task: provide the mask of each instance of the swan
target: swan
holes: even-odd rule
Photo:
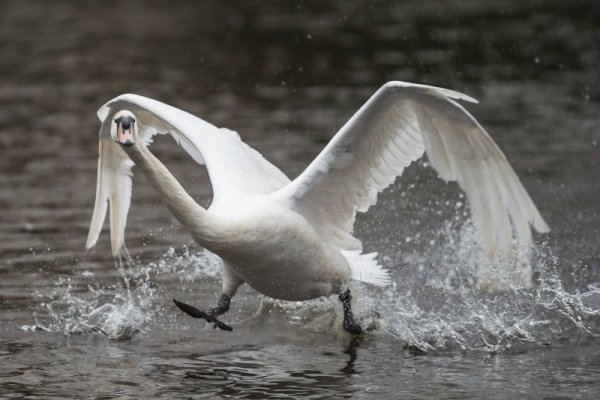
[[[96,197],[86,248],[96,245],[109,205],[111,244],[114,257],[124,253],[124,234],[132,187],[132,165],[136,165],[160,194],[165,204],[198,244],[222,258],[222,294],[215,307],[205,312],[174,299],[176,306],[193,317],[202,318],[224,330],[232,328],[216,318],[229,310],[232,297],[243,282],[271,298],[298,301],[337,294],[344,308],[343,328],[354,335],[365,332],[352,314],[349,283],[352,279],[384,287],[390,283],[389,273],[376,262],[377,253],[363,254],[361,241],[352,235],[356,211],[365,212],[376,202],[378,192],[391,185],[407,166],[425,154],[443,181],[456,181],[466,194],[481,247],[488,256],[510,258],[513,251],[513,237],[519,245],[532,246],[531,226],[540,233],[548,232],[549,228],[496,143],[458,100],[476,103],[475,99],[459,92],[432,86],[393,81],[383,85],[342,127],[322,151],[298,177],[292,180],[241,140],[236,132],[214,126],[191,114],[158,101],[135,94],[123,94],[109,101],[97,111],[101,122]],[[207,168],[213,190],[213,199],[208,210],[197,204],[167,169],[147,148],[156,134],[170,134],[196,162]]]

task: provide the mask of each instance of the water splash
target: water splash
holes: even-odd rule
[[[157,280],[166,279],[171,280],[176,279],[183,284],[207,277],[217,277],[220,273],[220,258],[205,251],[194,252],[187,247],[178,250],[171,248],[155,263],[143,264],[134,262],[127,254],[115,260],[120,284],[112,284],[102,287],[95,284],[88,284],[83,291],[80,283],[94,277],[94,273],[88,270],[75,277],[59,277],[49,291],[39,291],[35,294],[38,299],[39,309],[34,312],[35,324],[22,326],[22,330],[41,330],[69,335],[93,332],[99,332],[115,340],[127,340],[138,332],[144,332],[150,322],[162,316],[162,307],[155,301],[160,299],[160,292],[156,284]]]
[[[94,332],[103,333],[111,339],[120,340],[130,339],[134,334],[142,330],[145,323],[152,319],[154,312],[152,305],[153,289],[148,285],[148,281],[140,280],[140,284],[131,289],[129,282],[134,278],[138,278],[137,274],[126,274],[122,277],[124,282],[128,282],[127,286],[121,287],[114,285],[102,288],[88,284],[86,293],[81,293],[77,278],[66,278],[62,277],[55,281],[52,289],[48,292],[36,292],[40,308],[34,312],[35,324],[22,326],[23,330],[41,330],[60,333],[67,335]],[[84,274],[88,276],[93,273],[88,272]]]
[[[486,264],[482,275],[482,265],[472,225],[453,219],[431,234],[411,238],[410,245],[399,248],[390,245],[381,261],[392,273],[393,286],[383,289],[356,283],[353,288],[355,314],[365,317],[364,325],[380,326],[375,335],[397,341],[402,345],[428,352],[453,350],[494,352],[517,351],[525,346],[544,346],[557,343],[575,343],[600,337],[600,285],[587,277],[577,275],[578,269],[554,256],[549,246],[543,244],[531,254],[534,285],[522,286],[523,262]],[[130,286],[110,285],[106,287],[91,284],[82,288],[79,280],[86,278],[87,271],[79,277],[58,278],[50,292],[38,293],[40,307],[35,324],[22,329],[39,329],[66,334],[102,332],[112,339],[129,339],[136,333],[153,329],[151,322],[165,321],[163,306],[165,294],[159,290],[166,285],[178,285],[177,290],[191,290],[195,282],[219,278],[221,262],[219,258],[203,250],[184,247],[179,249],[170,248],[156,263],[143,264],[128,262],[123,265],[123,277]],[[341,308],[335,296],[307,302],[283,302],[264,299],[259,314],[266,318],[277,313],[299,329],[321,334],[337,333],[341,334]],[[570,284],[566,284],[563,273],[572,269]],[[482,284],[482,276],[489,281],[493,275],[494,291],[488,283]],[[421,251],[428,246],[429,252]]]
[[[217,256],[209,252],[202,249],[198,250],[193,250],[187,246],[183,246],[182,248],[176,249],[172,247],[167,250],[156,264],[149,264],[150,268],[161,274],[170,273],[175,273],[179,281],[183,283],[197,281],[204,278],[219,278],[221,275],[221,259]]]
[[[373,299],[371,305],[383,304],[385,319],[390,322],[388,332],[407,346],[427,351],[456,349],[463,350],[480,350],[488,352],[511,351],[530,345],[542,346],[560,342],[574,343],[600,337],[600,294],[598,286],[588,285],[584,279],[575,279],[578,284],[573,290],[567,289],[561,279],[559,271],[571,268],[552,254],[552,250],[544,243],[530,254],[523,249],[517,249],[516,261],[512,263],[498,262],[493,264],[482,261],[475,245],[473,227],[468,223],[457,229],[453,222],[449,222],[443,232],[448,238],[446,244],[438,247],[428,254],[400,253],[384,258],[385,267],[396,271],[393,288],[381,294],[365,287],[366,297]],[[534,274],[532,285],[522,285],[523,277],[531,273],[530,265],[522,261],[530,255]]]

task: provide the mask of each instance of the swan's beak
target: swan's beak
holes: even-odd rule
[[[119,118],[115,121],[117,124],[117,136],[116,141],[120,144],[124,146],[129,147],[135,144],[134,132],[135,126],[135,118],[128,116],[124,116]]]

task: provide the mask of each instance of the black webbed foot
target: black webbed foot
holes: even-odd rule
[[[348,332],[354,335],[362,335],[366,333],[362,327],[355,321],[353,314],[351,310],[351,299],[352,299],[349,288],[345,292],[340,294],[339,298],[342,303],[344,312],[343,328]]]
[[[232,331],[234,329],[226,324],[218,320],[216,317],[226,312],[229,308],[230,301],[230,297],[224,294],[219,301],[217,307],[211,309],[207,312],[202,311],[192,306],[178,301],[174,299],[173,300],[177,307],[184,312],[190,316],[194,318],[201,318],[206,320],[207,322],[214,323],[214,329],[218,328],[222,330],[228,331]]]

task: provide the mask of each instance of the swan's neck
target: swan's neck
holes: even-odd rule
[[[123,148],[136,165],[142,170],[151,184],[160,194],[165,204],[176,218],[185,226],[190,229],[193,236],[202,246],[206,247],[218,239],[218,225],[213,216],[202,207],[196,203],[164,165],[153,155],[142,141],[138,141],[135,145]]]

